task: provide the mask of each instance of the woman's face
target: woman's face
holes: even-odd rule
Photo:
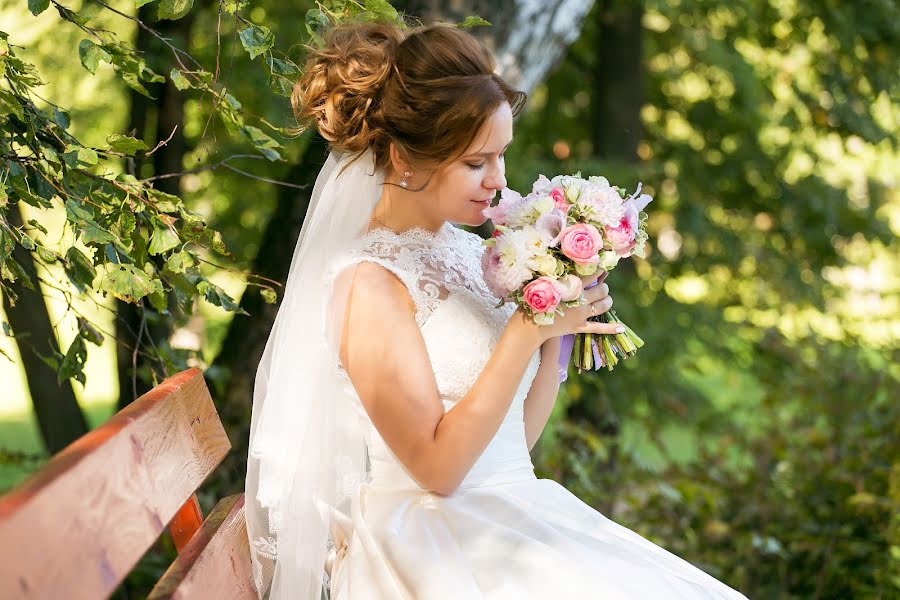
[[[442,219],[454,223],[475,226],[483,224],[487,220],[482,211],[489,207],[497,191],[506,187],[504,154],[513,139],[513,116],[509,104],[504,101],[487,120],[479,133],[461,157],[439,170],[424,191],[435,200],[434,206]]]

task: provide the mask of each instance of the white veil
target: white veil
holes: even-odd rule
[[[383,172],[376,170],[371,150],[356,156],[335,154],[333,150],[318,176],[292,261],[283,298],[256,374],[246,483],[245,512],[256,584],[261,598],[276,600],[318,600],[321,596],[332,510],[345,511],[351,494],[366,474],[365,446],[357,410],[352,407],[350,388],[338,372],[338,354],[342,311],[333,300],[331,262],[364,233],[383,186]]]

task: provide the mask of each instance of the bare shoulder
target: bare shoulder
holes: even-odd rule
[[[400,308],[414,316],[415,306],[405,285],[396,274],[387,268],[377,263],[369,261],[364,261],[347,270],[342,276],[350,278],[350,298],[368,309],[364,311],[385,314],[392,314]]]
[[[341,298],[339,302],[342,325],[340,348],[341,362],[349,368],[352,364],[360,365],[359,359],[381,351],[380,345],[406,331],[408,336],[417,327],[415,317],[415,305],[403,282],[389,269],[372,261],[362,261],[344,269],[335,280],[337,297]]]

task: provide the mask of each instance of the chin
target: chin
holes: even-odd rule
[[[456,223],[472,227],[479,227],[487,222],[488,218],[482,215],[478,217],[467,218],[463,219],[452,219],[450,220]]]

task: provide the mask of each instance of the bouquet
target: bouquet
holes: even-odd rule
[[[484,241],[486,248],[482,260],[485,282],[502,303],[513,301],[522,306],[537,324],[552,324],[556,314],[563,314],[564,308],[584,304],[582,277],[613,269],[621,259],[635,255],[643,258],[647,235],[645,229],[647,215],[642,211],[653,198],[641,192],[641,183],[633,194],[627,195],[624,189],[610,185],[605,177],[592,176],[585,179],[579,174],[549,178],[542,175],[533,185],[532,192],[525,196],[504,188],[498,205],[485,209],[484,214],[494,222],[494,237]],[[579,373],[583,370],[612,369],[618,361],[634,354],[645,343],[611,310],[591,320],[621,324],[625,332],[617,334],[578,334],[574,339],[574,363]]]

